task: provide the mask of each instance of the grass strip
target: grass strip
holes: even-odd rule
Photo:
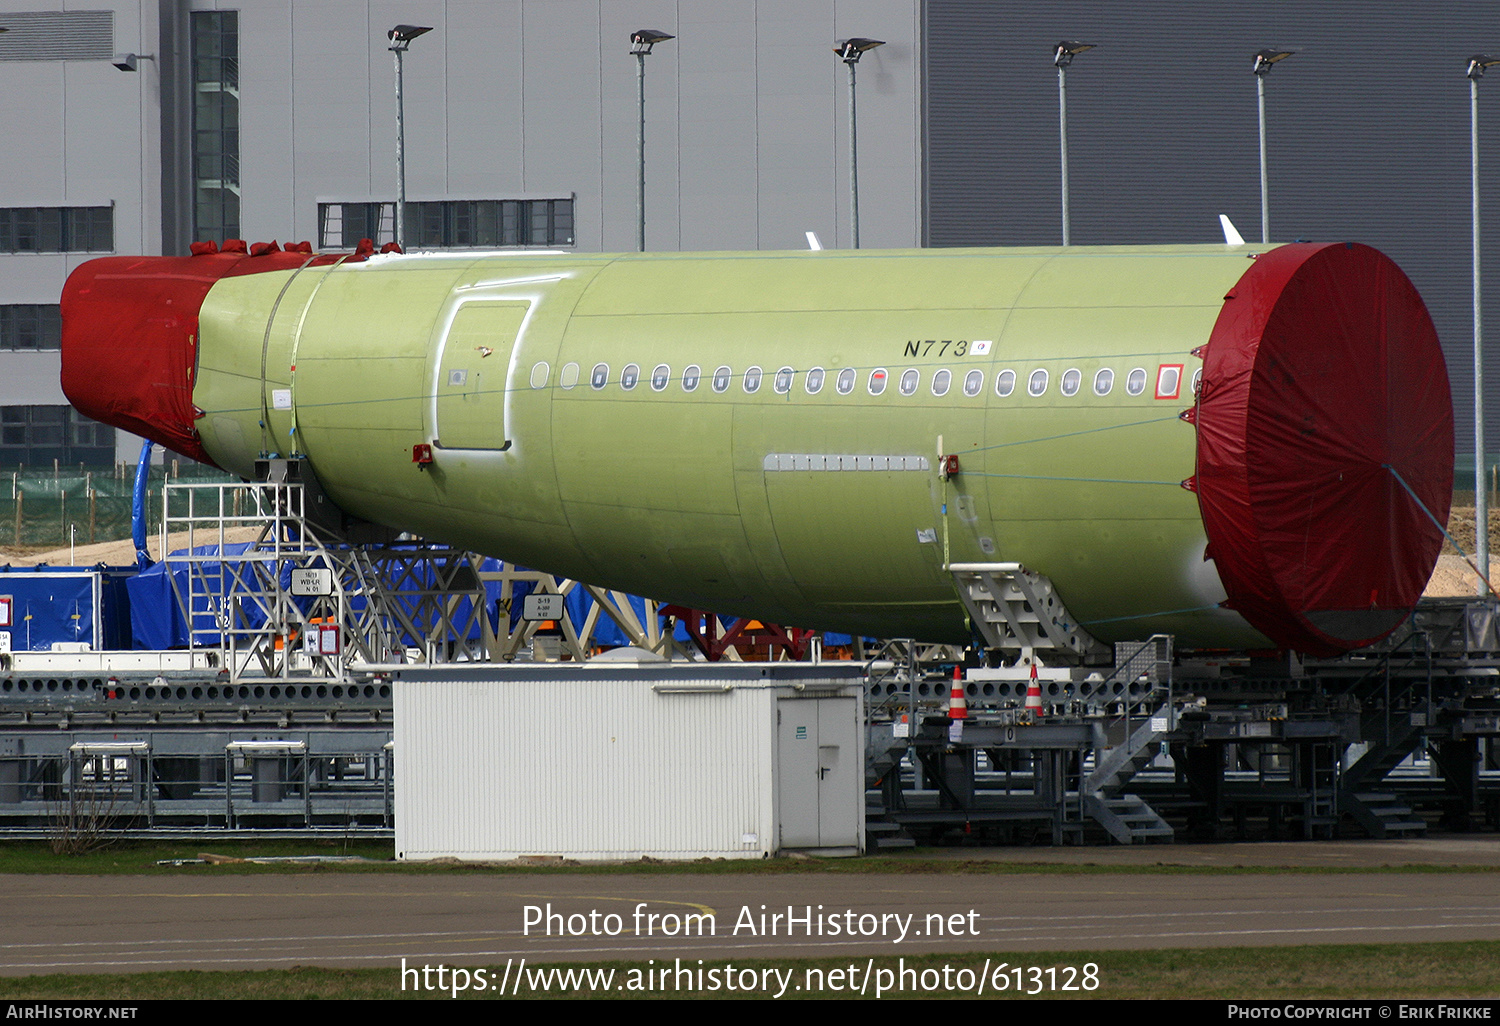
[[[633,998],[772,998],[785,979],[784,998],[858,998],[866,974],[872,979],[862,995],[872,999],[882,978],[894,998],[971,998],[988,959],[985,995],[999,998],[1212,999],[1341,999],[1494,998],[1500,995],[1500,941],[1377,945],[1317,945],[1271,948],[1196,948],[1087,952],[1011,952],[805,959],[682,960],[688,976],[677,975],[674,960],[559,963],[513,964],[504,998],[628,999]],[[428,978],[434,989],[422,989],[410,973],[404,991],[399,966],[386,969],[329,969],[306,967],[270,971],[65,975],[0,978],[0,1000],[56,999],[157,1000],[328,1000],[453,999],[451,982],[439,992],[435,968]],[[457,999],[495,1000],[504,965],[487,967],[486,989],[460,992]],[[1096,966],[1097,989],[1085,989],[1089,962]],[[468,970],[471,989],[477,975]]]
[[[198,838],[187,841],[123,841],[84,855],[55,855],[44,841],[0,841],[0,874],[151,875],[187,875],[332,873],[617,874],[822,874],[1133,875],[1338,875],[1375,873],[1428,874],[1500,872],[1497,865],[1401,863],[1377,866],[1277,865],[1202,865],[1172,862],[1170,848],[1162,848],[1158,861],[1148,864],[1100,862],[1063,863],[940,856],[932,849],[851,859],[796,857],[743,860],[712,859],[684,862],[645,859],[631,862],[579,863],[557,860],[514,863],[426,862],[395,863],[391,841],[325,841],[317,839],[232,841]],[[205,852],[235,858],[307,856],[357,856],[370,861],[352,863],[288,864],[259,865],[239,862],[204,865],[162,866],[159,862],[196,858]]]

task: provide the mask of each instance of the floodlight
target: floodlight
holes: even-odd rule
[[[1252,71],[1257,76],[1268,74],[1274,64],[1298,52],[1294,49],[1287,49],[1265,48],[1255,53]]]
[[[859,37],[854,37],[837,41],[833,51],[841,60],[851,65],[858,62],[864,52],[883,45],[885,41]]]
[[[401,24],[390,30],[387,34],[392,44],[389,49],[393,51],[405,51],[412,40],[428,32],[432,31],[432,27],[417,26]]]
[[[112,61],[114,67],[123,72],[138,72],[138,62],[142,60],[154,60],[154,55],[143,55],[130,53],[116,54]]]
[[[1068,67],[1076,55],[1096,47],[1098,45],[1072,40],[1065,40],[1058,43],[1054,49],[1053,61],[1054,65],[1060,68]]]
[[[1500,59],[1487,54],[1476,54],[1469,59],[1468,68],[1466,72],[1467,77],[1476,80],[1482,77],[1487,68],[1500,63]]]
[[[656,43],[668,41],[676,37],[660,30],[648,29],[638,29],[631,34],[631,54],[648,55],[652,53],[652,48]]]

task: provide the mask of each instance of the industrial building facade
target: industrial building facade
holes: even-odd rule
[[[1068,70],[1072,242],[1085,245],[1219,240],[1218,213],[1229,213],[1248,239],[1260,237],[1254,51],[1271,44],[1298,51],[1266,78],[1272,239],[1356,239],[1384,249],[1408,271],[1428,302],[1447,352],[1460,424],[1470,411],[1469,55],[1500,46],[1500,0],[1440,9],[1373,0],[1353,19],[1334,0],[1242,7],[1148,0],[1125,6],[1097,0],[1004,5],[978,0],[350,0],[299,4],[286,0],[69,0],[46,10],[0,10],[0,308],[0,458],[12,464],[99,463],[134,459],[135,442],[74,415],[57,386],[58,295],[70,270],[99,253],[184,253],[194,239],[305,240],[332,250],[392,238],[395,188],[395,77],[386,31],[401,22],[433,29],[411,43],[404,69],[408,248],[634,249],[636,222],[637,65],[629,34],[645,26],[674,35],[645,59],[646,247],[657,250],[801,249],[810,230],[828,247],[850,245],[848,74],[832,43],[850,35],[884,40],[857,65],[860,232],[863,247],[1046,245],[1059,242],[1058,84],[1050,53],[1060,38],[1098,43]],[[1480,81],[1480,136],[1500,148],[1500,100]],[[1482,175],[1482,208],[1500,225],[1500,163]],[[1500,439],[1500,372],[1490,373],[1490,437]],[[1500,270],[1500,252],[1489,247],[1485,266]]]

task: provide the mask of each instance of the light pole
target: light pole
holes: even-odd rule
[[[637,252],[644,252],[645,240],[645,57],[651,54],[655,43],[668,41],[676,37],[658,30],[640,29],[631,34],[631,53],[637,57],[638,112],[637,159],[638,170],[637,193]]]
[[[856,66],[865,51],[884,45],[884,41],[857,37],[837,41],[833,51],[848,67],[849,94],[850,185],[851,205],[851,228],[852,248],[860,248],[857,156],[856,79]]]
[[[1260,177],[1262,244],[1269,244],[1269,214],[1265,98],[1264,80],[1274,64],[1294,54],[1296,50],[1282,50],[1267,48],[1255,53],[1252,71],[1257,83]]]
[[[1474,352],[1474,404],[1476,560],[1480,575],[1477,585],[1477,594],[1484,595],[1487,591],[1486,579],[1489,575],[1488,504],[1486,483],[1484,414],[1480,240],[1480,199],[1478,141],[1478,83],[1486,68],[1500,63],[1500,59],[1486,54],[1477,54],[1469,59],[1466,74],[1470,81],[1471,141],[1471,221],[1472,243]]]
[[[432,27],[424,27],[401,24],[387,32],[391,43],[389,50],[394,53],[396,100],[396,120],[397,134],[396,145],[397,191],[395,210],[395,241],[404,253],[406,244],[405,229],[405,204],[406,186],[404,146],[403,56],[412,40],[430,31]]]
[[[1058,71],[1060,143],[1062,246],[1070,246],[1070,211],[1066,89],[1066,71],[1076,55],[1090,49],[1095,48],[1096,44],[1065,40],[1058,43],[1054,49],[1053,62]]]

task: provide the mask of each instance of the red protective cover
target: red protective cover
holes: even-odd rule
[[[150,439],[192,459],[212,464],[197,435],[192,395],[196,366],[199,310],[211,286],[223,277],[298,267],[312,259],[314,263],[332,262],[337,254],[313,258],[303,252],[273,252],[268,249],[255,257],[233,251],[185,257],[112,257],[90,260],[71,273],[60,300],[63,325],[61,385],[69,401],[86,416]]]
[[[1365,245],[1338,243],[1285,245],[1258,256],[1227,297],[1208,343],[1197,413],[1198,448],[1196,486],[1209,549],[1234,610],[1280,646],[1316,656],[1330,656],[1379,640],[1403,621],[1422,594],[1438,555],[1449,510],[1453,475],[1453,415],[1446,367],[1431,319],[1410,280],[1388,257]]]

